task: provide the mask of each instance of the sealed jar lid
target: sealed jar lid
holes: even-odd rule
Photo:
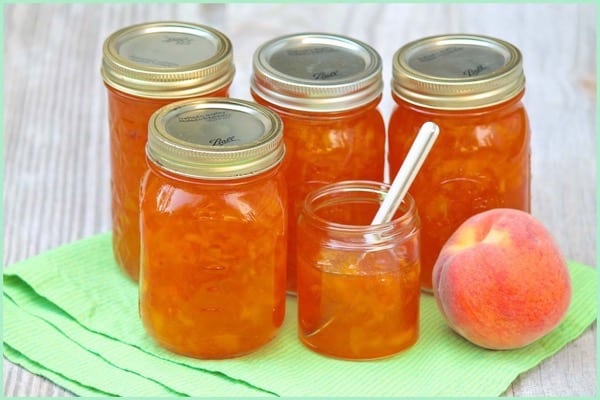
[[[370,46],[357,40],[339,35],[320,33],[304,33],[278,37],[265,43],[255,51],[253,61],[253,75],[251,79],[251,88],[256,95],[275,105],[296,110],[320,112],[328,112],[341,111],[358,107],[371,102],[380,96],[383,88],[382,75],[382,64],[380,55]]]
[[[101,73],[106,84],[123,92],[141,97],[154,98],[181,98],[208,94],[224,87],[231,83],[235,72],[231,42],[224,34],[208,26],[179,22],[155,22],[131,26],[116,31],[105,40],[103,48],[103,57]]]
[[[421,106],[439,109],[457,110],[482,108],[506,101],[517,95],[523,90],[525,83],[521,53],[516,47],[505,41],[486,36],[458,34],[435,36],[414,41],[403,46],[394,54],[392,90],[395,95],[408,102]]]
[[[273,112],[267,108],[252,102],[235,99],[209,97],[184,100],[164,106],[155,112],[149,120],[149,129],[146,151],[149,159],[160,167],[177,174],[195,178],[212,179],[232,179],[255,175],[270,169],[282,161],[285,151],[283,139],[281,119]]]

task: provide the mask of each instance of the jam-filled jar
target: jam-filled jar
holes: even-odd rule
[[[406,195],[390,222],[371,225],[372,220],[389,189],[389,185],[371,181],[342,181],[318,188],[307,196],[298,223],[298,334],[302,343],[315,352],[333,357],[347,359],[376,359],[390,356],[413,345],[417,341],[419,333],[420,271],[419,248],[419,218],[415,204],[410,194]]]
[[[139,272],[139,185],[146,168],[144,148],[146,144],[148,121],[153,112],[170,102],[193,97],[216,96],[226,96],[235,72],[234,68],[231,42],[224,34],[208,26],[179,22],[153,22],[126,27],[111,34],[104,42],[101,73],[107,89],[110,137],[112,214],[113,248],[116,262],[128,276],[137,281]]]
[[[454,230],[465,220],[474,214],[491,208],[504,207],[530,211],[530,130],[526,110],[522,100],[525,84],[521,53],[514,45],[496,38],[474,35],[445,35],[425,38],[409,43],[397,50],[393,58],[392,94],[396,104],[391,116],[388,129],[390,174],[395,175],[421,125],[428,120],[440,126],[440,134],[410,189],[415,200],[422,220],[421,241],[422,289],[432,291],[432,269],[441,248]]]
[[[296,291],[296,269],[295,262],[296,240],[296,222],[307,193],[325,184],[343,180],[359,179],[380,181],[384,179],[385,145],[385,124],[378,108],[382,93],[381,57],[372,47],[360,41],[345,36],[321,33],[300,33],[275,38],[263,44],[254,53],[251,83],[251,94],[255,100],[277,112],[285,123],[284,136],[287,152],[284,168],[289,184],[290,224],[289,229],[288,291],[292,293]]]
[[[193,357],[216,359],[238,356],[255,350],[272,339],[282,323],[285,309],[286,238],[287,222],[286,185],[280,166],[285,150],[282,135],[282,122],[275,113],[255,103],[236,99],[208,98],[175,102],[160,109],[150,118],[147,150],[148,170],[143,179],[141,190],[141,261],[139,287],[139,304],[141,319],[146,330],[157,343],[171,351]]]

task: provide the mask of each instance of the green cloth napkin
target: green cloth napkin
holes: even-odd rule
[[[562,324],[545,337],[524,348],[510,351],[491,351],[474,346],[451,331],[442,318],[431,295],[423,295],[421,301],[420,339],[414,347],[385,360],[355,362],[332,359],[315,354],[301,345],[296,336],[296,298],[288,297],[285,322],[278,336],[271,342],[252,354],[235,359],[212,361],[191,359],[173,354],[157,346],[145,333],[138,316],[137,287],[122,274],[113,261],[110,234],[103,234],[66,245],[11,266],[4,272],[3,321],[5,357],[34,373],[44,376],[78,395],[87,396],[114,396],[301,397],[363,397],[494,396],[501,395],[517,376],[553,354],[582,333],[597,317],[597,270],[573,262],[569,263],[574,291],[570,309]]]

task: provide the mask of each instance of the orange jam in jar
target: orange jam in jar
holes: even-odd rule
[[[162,346],[176,353],[198,358],[215,359],[234,357],[253,351],[273,339],[282,323],[285,310],[285,294],[287,209],[285,180],[280,165],[284,155],[281,120],[275,113],[255,103],[235,99],[214,98],[187,100],[167,105],[155,113],[150,119],[147,158],[150,167],[143,180],[141,191],[141,255],[139,307],[143,325],[150,336]]]
[[[521,53],[511,44],[494,38],[469,35],[446,35],[421,39],[403,46],[394,54],[392,92],[396,105],[388,123],[389,147],[388,159],[392,176],[397,172],[421,125],[428,120],[440,126],[440,134],[410,189],[415,200],[422,220],[421,242],[422,288],[426,291],[432,291],[432,270],[443,244],[462,222],[474,214],[491,208],[504,207],[530,211],[530,130],[526,110],[522,102],[525,83]]]
[[[284,168],[288,183],[290,211],[288,274],[287,288],[290,293],[296,292],[296,222],[306,195],[312,190],[326,184],[343,180],[359,179],[380,181],[384,179],[385,145],[385,122],[378,108],[382,93],[381,57],[373,48],[364,43],[344,36],[316,33],[306,33],[278,37],[260,46],[254,53],[251,93],[255,100],[277,112],[284,122],[284,136],[287,152]]]
[[[131,26],[116,31],[105,40],[103,50],[102,76],[106,85],[108,98],[108,115],[110,134],[113,251],[117,263],[128,276],[137,281],[139,273],[139,191],[140,181],[146,169],[144,148],[147,140],[148,121],[153,112],[167,104],[184,98],[211,96],[226,96],[234,74],[232,47],[228,38],[220,32],[207,26],[177,22],[156,22]]]
[[[419,255],[419,218],[411,195],[406,196],[390,223],[370,225],[383,198],[389,189],[389,185],[370,181],[343,181],[319,188],[307,196],[298,224],[298,327],[300,340],[309,348],[321,354],[344,359],[374,359],[390,356],[413,345],[417,341],[419,333],[420,266]]]

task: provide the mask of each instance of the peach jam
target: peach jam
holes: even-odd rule
[[[177,22],[157,22],[131,26],[116,31],[105,40],[103,50],[102,76],[107,87],[110,136],[113,249],[116,262],[130,278],[137,280],[139,272],[139,185],[146,168],[144,149],[147,139],[148,121],[152,113],[162,106],[179,99],[207,96],[227,96],[229,87],[234,75],[232,47],[229,39],[220,32],[207,26]]]
[[[290,225],[289,229],[288,292],[296,292],[296,222],[304,200],[308,192],[322,185],[342,180],[360,179],[382,181],[384,177],[385,147],[385,128],[384,121],[377,107],[380,101],[382,92],[381,57],[371,46],[357,40],[339,35],[315,33],[301,33],[276,38],[263,44],[254,53],[251,93],[255,100],[277,112],[284,122],[284,136],[287,152],[284,168],[289,184]]]
[[[303,344],[317,353],[342,359],[373,359],[387,357],[410,347],[417,341],[419,333],[420,269],[419,254],[419,217],[412,197],[407,194],[390,223],[370,225],[382,199],[387,193],[390,186],[370,181],[343,181],[321,187],[308,195],[298,221],[298,292],[298,335]]]
[[[142,182],[140,226],[141,230],[141,261],[139,287],[139,306],[142,322],[149,335],[162,346],[174,352],[193,357],[215,359],[233,357],[253,351],[273,339],[282,323],[285,311],[286,235],[287,216],[285,182],[280,166],[284,153],[281,121],[275,113],[252,102],[220,98],[177,101],[160,109],[150,118],[147,150],[148,170]]]
[[[439,124],[440,134],[410,189],[415,200],[422,220],[421,241],[422,289],[432,291],[432,268],[444,243],[462,222],[472,215],[493,208],[504,207],[530,211],[530,131],[527,114],[522,101],[525,84],[521,52],[511,44],[495,38],[471,35],[447,35],[426,38],[409,43],[397,50],[393,58],[392,92],[396,105],[389,121],[389,148],[388,159],[392,176],[396,173],[420,127],[426,120]]]

